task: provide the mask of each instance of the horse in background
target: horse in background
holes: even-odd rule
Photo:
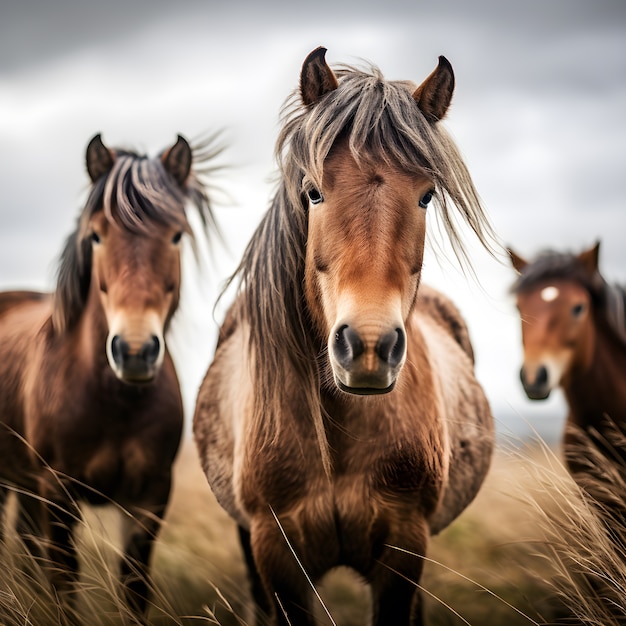
[[[346,565],[360,574],[373,590],[373,624],[422,624],[422,611],[418,588],[429,537],[449,525],[474,498],[490,466],[493,443],[493,420],[484,394],[474,375],[474,359],[467,328],[457,309],[445,296],[420,283],[428,206],[436,205],[455,244],[461,245],[452,217],[452,203],[487,247],[491,231],[466,167],[439,122],[446,114],[454,88],[453,70],[445,57],[422,85],[386,81],[375,66],[368,72],[345,66],[334,71],[326,64],[324,47],[316,49],[304,60],[298,89],[284,111],[284,125],[277,144],[282,177],[274,200],[248,245],[234,279],[240,281],[240,291],[223,324],[215,356],[199,391],[193,427],[203,469],[220,504],[238,523],[256,602],[275,624],[313,625],[311,587],[333,568]]]
[[[611,285],[600,274],[598,261],[600,243],[578,254],[549,251],[528,262],[509,248],[512,265],[520,273],[512,288],[521,318],[524,359],[520,374],[522,384],[528,397],[533,400],[545,400],[556,387],[562,387],[568,406],[567,428],[564,437],[566,460],[573,473],[583,470],[577,459],[576,451],[580,448],[578,429],[592,438],[609,458],[626,464],[626,446],[609,442],[615,440],[614,429],[626,434],[626,294],[623,288]]]
[[[569,408],[563,436],[563,451],[565,462],[586,504],[606,534],[605,538],[594,538],[610,548],[604,548],[605,559],[598,562],[584,556],[592,547],[585,545],[578,553],[575,546],[582,539],[574,534],[569,535],[573,554],[565,552],[574,569],[567,576],[572,582],[572,608],[582,614],[614,624],[623,623],[626,618],[623,583],[626,564],[626,321],[625,317],[626,293],[622,287],[609,284],[599,272],[599,243],[577,254],[548,250],[529,262],[509,248],[511,263],[519,275],[512,288],[521,318],[524,359],[520,374],[522,385],[531,400],[545,400],[556,387],[562,388]]]
[[[183,410],[177,375],[164,338],[179,302],[181,275],[181,242],[184,235],[193,235],[185,213],[191,205],[199,211],[207,232],[215,226],[210,203],[196,166],[205,166],[212,155],[208,142],[195,153],[183,136],[156,158],[148,158],[127,150],[107,148],[97,134],[86,148],[86,166],[92,185],[85,205],[61,255],[56,290],[52,294],[14,291],[0,294],[0,514],[10,491],[16,491],[18,502],[17,530],[31,551],[41,560],[64,610],[64,620],[74,623],[73,599],[77,595],[78,559],[72,535],[81,516],[79,503],[104,504],[112,501],[127,510],[121,577],[127,603],[140,619],[147,606],[149,561],[168,502],[173,464],[183,428]]]

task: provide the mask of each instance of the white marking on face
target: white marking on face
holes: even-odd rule
[[[543,301],[547,302],[551,302],[555,300],[559,295],[559,289],[553,286],[548,286],[543,289],[540,294]]]

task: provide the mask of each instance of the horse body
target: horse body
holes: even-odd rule
[[[188,229],[184,208],[189,199],[210,216],[209,202],[191,171],[191,151],[184,138],[155,161],[126,152],[109,151],[96,136],[87,150],[87,166],[94,185],[76,230],[68,239],[61,260],[57,289],[52,295],[18,291],[0,294],[0,471],[2,504],[10,488],[18,488],[18,530],[33,553],[42,557],[55,591],[64,603],[65,619],[73,621],[72,606],[78,564],[71,534],[80,517],[79,502],[101,504],[114,502],[126,510],[122,579],[128,604],[140,615],[147,607],[149,558],[169,499],[172,466],[182,433],[183,409],[177,376],[163,337],[177,307],[180,281],[180,237]]]
[[[472,352],[465,324],[452,304],[442,295],[420,284],[427,206],[436,187],[442,196],[451,191],[438,164],[403,139],[417,128],[428,136],[447,108],[453,85],[451,70],[445,59],[421,87],[387,83],[378,75],[370,76],[347,69],[337,77],[324,62],[324,49],[317,49],[304,61],[299,95],[304,106],[287,120],[278,151],[286,147],[281,184],[271,207],[249,245],[239,270],[245,284],[222,326],[216,354],[199,392],[193,428],[204,471],[220,503],[239,524],[257,602],[277,623],[312,624],[308,575],[314,583],[335,566],[346,565],[358,571],[372,587],[375,624],[420,623],[419,599],[415,593],[429,536],[449,524],[474,497],[489,467],[494,429],[486,398],[474,377]],[[473,204],[476,231],[483,233]]]
[[[201,390],[197,413],[207,417],[194,425],[201,447],[211,444],[211,454],[203,457],[205,471],[221,504],[242,526],[249,527],[253,514],[268,514],[267,502],[280,511],[279,498],[286,497],[286,506],[299,510],[325,506],[330,534],[337,535],[341,514],[371,516],[363,512],[379,492],[384,494],[386,483],[391,491],[407,490],[408,507],[417,509],[428,521],[429,533],[438,533],[463,510],[475,495],[489,466],[491,421],[485,396],[471,372],[473,358],[463,322],[451,302],[433,289],[422,284],[417,304],[411,315],[407,364],[397,390],[393,394],[359,397],[324,390],[321,397],[325,414],[333,417],[325,424],[332,458],[333,480],[329,482],[315,444],[316,434],[311,422],[297,415],[303,403],[296,376],[283,382],[289,390],[284,407],[284,433],[267,448],[240,452],[252,442],[246,438],[252,427],[253,389],[248,362],[240,357],[247,350],[249,329],[242,319],[221,343]],[[440,312],[440,306],[454,319],[455,327]],[[349,538],[351,533],[341,532],[341,537]],[[319,491],[319,500],[310,495]],[[292,501],[300,493],[297,504]]]
[[[412,581],[419,580],[428,537],[442,530],[460,514],[477,493],[489,467],[493,435],[490,410],[481,388],[472,375],[472,357],[453,332],[466,329],[458,316],[453,330],[437,308],[459,315],[449,301],[424,284],[408,325],[407,363],[395,390],[386,395],[356,396],[325,390],[321,395],[333,475],[327,476],[317,448],[315,428],[301,411],[305,405],[296,376],[283,380],[286,390],[281,434],[270,445],[259,448],[249,434],[254,428],[252,413],[254,388],[250,383],[249,363],[240,358],[247,347],[249,329],[243,320],[220,346],[198,398],[197,414],[204,418],[194,428],[202,455],[204,471],[221,505],[242,526],[252,533],[257,563],[267,559],[273,563],[272,588],[282,597],[307,597],[306,583],[282,536],[283,530],[308,575],[315,581],[335,566],[346,565],[356,570],[386,598],[388,612],[395,601],[393,590],[413,593],[413,582],[406,591],[390,571],[399,570]],[[408,621],[407,604],[385,614],[383,623]],[[300,588],[292,589],[296,580]]]
[[[182,412],[178,381],[168,352],[153,385],[138,388],[120,381],[111,369],[103,349],[108,332],[103,320],[96,324],[88,313],[85,321],[61,338],[55,335],[51,323],[52,299],[47,297],[38,302],[27,301],[7,312],[2,318],[1,328],[3,365],[0,369],[3,401],[21,409],[3,411],[5,425],[25,439],[25,446],[9,445],[5,455],[6,467],[18,469],[23,483],[23,466],[11,461],[14,452],[30,446],[58,473],[89,486],[82,492],[87,500],[111,499],[129,506],[142,491],[124,493],[126,485],[117,483],[118,476],[126,476],[135,481],[147,481],[163,465],[171,464],[180,438]],[[153,440],[162,438],[166,446],[156,444]],[[163,452],[163,460],[157,458]]]
[[[581,429],[611,457],[616,455],[626,461],[626,453],[611,445],[607,447],[607,430],[615,426],[624,433],[626,426],[626,336],[624,332],[624,291],[605,282],[598,270],[599,244],[577,255],[548,252],[529,263],[510,250],[511,259],[520,276],[513,288],[522,320],[522,333],[524,348],[524,361],[521,372],[522,383],[529,398],[539,400],[547,398],[555,387],[562,387],[568,406],[567,424],[575,429],[566,428],[564,440],[566,457],[571,470],[577,467],[576,457],[581,448],[577,429]]]

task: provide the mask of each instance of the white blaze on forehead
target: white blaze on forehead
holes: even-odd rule
[[[559,289],[554,286],[548,286],[543,289],[540,294],[541,298],[546,302],[551,302],[555,300],[559,295]]]

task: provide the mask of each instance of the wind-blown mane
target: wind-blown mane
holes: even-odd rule
[[[323,338],[314,335],[306,306],[303,288],[308,205],[305,194],[308,186],[321,186],[324,161],[338,140],[347,137],[352,155],[359,162],[382,159],[405,172],[425,171],[433,180],[437,205],[457,256],[466,257],[452,211],[453,205],[488,250],[494,237],[469,174],[456,147],[440,125],[430,123],[418,107],[412,95],[415,86],[405,81],[386,81],[377,67],[364,71],[348,66],[342,66],[335,72],[340,85],[314,105],[306,106],[301,102],[300,92],[296,89],[285,104],[282,114],[283,127],[277,142],[276,153],[280,168],[281,182],[269,209],[247,247],[241,262],[231,280],[239,279],[243,292],[245,315],[251,327],[251,346],[255,355],[256,407],[275,407],[271,415],[257,416],[267,440],[278,435],[281,389],[288,368],[302,380],[302,391],[315,422],[323,453],[325,447],[319,397],[322,383],[316,359],[324,348]],[[288,361],[282,356],[288,351]]]
[[[184,191],[164,167],[159,157],[149,158],[129,150],[116,149],[114,163],[110,173],[97,179],[92,185],[84,208],[78,218],[76,228],[67,238],[60,259],[53,302],[53,325],[58,334],[70,330],[78,320],[85,306],[90,286],[92,258],[92,248],[86,226],[91,216],[101,209],[109,220],[136,234],[147,234],[155,224],[173,225],[193,235],[185,216],[188,203],[196,208],[207,233],[217,228],[209,199],[201,180],[201,175],[212,170],[206,163],[220,152],[220,148],[210,148],[211,138],[194,147],[194,170],[186,182]]]
[[[538,284],[547,280],[563,279],[574,281],[587,290],[597,311],[603,315],[609,326],[622,342],[626,345],[626,291],[623,286],[609,284],[597,270],[591,277],[576,255],[572,253],[547,250],[539,254],[533,262],[526,265],[511,288],[513,294],[528,292],[535,288]]]

